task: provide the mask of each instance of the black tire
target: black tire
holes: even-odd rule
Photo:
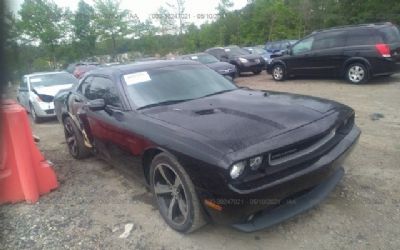
[[[85,146],[83,137],[81,133],[73,121],[71,117],[66,117],[63,122],[64,128],[64,132],[67,145],[68,148],[71,155],[72,156],[76,159],[83,159],[88,157],[92,154],[89,148]]]
[[[253,71],[253,74],[258,75],[262,72],[262,69],[258,69],[258,70]]]
[[[38,123],[42,122],[42,121],[41,117],[38,117],[36,112],[32,104],[29,104],[30,109],[29,112],[32,119],[34,123],[38,124]]]
[[[284,66],[280,64],[277,64],[273,66],[272,71],[272,76],[275,81],[284,81],[286,77],[286,73],[285,68]]]
[[[182,233],[189,233],[194,231],[205,225],[206,223],[203,210],[198,199],[194,186],[190,178],[182,166],[177,161],[174,157],[166,153],[159,153],[152,161],[150,169],[150,186],[159,209],[160,214],[168,225],[175,230]]]
[[[367,68],[366,68],[364,64],[360,63],[352,63],[346,68],[345,77],[348,82],[354,84],[362,84],[368,81],[369,77],[369,73]]]
[[[235,78],[237,78],[241,76],[241,73],[238,67],[236,67]]]

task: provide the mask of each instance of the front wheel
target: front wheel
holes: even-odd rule
[[[355,63],[348,66],[346,72],[346,80],[351,83],[355,84],[359,84],[364,83],[368,80],[369,76],[367,68],[362,64],[360,63]]]
[[[29,109],[30,115],[34,123],[39,123],[43,120],[39,117],[38,116],[32,104],[30,104],[30,111]]]
[[[65,139],[70,153],[74,158],[78,159],[82,159],[86,158],[91,155],[90,149],[85,146],[83,137],[81,133],[70,117],[68,117],[64,119],[64,129]]]
[[[280,64],[276,64],[278,65],[273,66],[272,72],[272,76],[275,81],[281,81],[285,80],[285,68]]]
[[[161,153],[152,160],[150,172],[150,184],[161,215],[168,225],[175,230],[184,233],[189,233],[199,228],[205,224],[204,215],[193,184],[190,178],[182,166],[171,156],[165,153]]]

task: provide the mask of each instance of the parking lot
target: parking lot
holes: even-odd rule
[[[356,110],[356,122],[363,132],[358,145],[345,164],[346,174],[344,178],[327,200],[308,212],[269,229],[249,234],[239,232],[231,228],[210,224],[190,235],[182,235],[170,229],[160,216],[152,201],[152,197],[146,189],[134,176],[113,168],[95,157],[80,161],[74,160],[67,151],[62,128],[57,121],[52,120],[33,126],[33,132],[41,138],[40,147],[47,159],[54,163],[60,186],[56,191],[42,197],[38,203],[33,205],[22,203],[0,206],[0,249],[156,249],[286,249],[290,248],[313,249],[400,249],[400,142],[400,75],[378,78],[364,85],[350,85],[339,79],[297,79],[276,83],[264,72],[257,76],[250,75],[241,77],[235,81],[238,85],[258,89],[298,93],[331,99],[347,104]],[[127,223],[133,223],[133,229],[126,238],[120,238]]]

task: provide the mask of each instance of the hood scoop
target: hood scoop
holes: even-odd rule
[[[193,112],[197,115],[209,115],[214,114],[220,111],[217,109],[205,109],[203,110],[198,110]]]

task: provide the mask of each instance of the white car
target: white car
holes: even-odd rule
[[[78,80],[72,75],[67,72],[43,72],[24,75],[19,88],[18,89],[17,99],[21,105],[25,107],[31,115],[33,120],[35,123],[39,122],[46,117],[55,117],[53,98],[59,91],[71,88],[73,84],[77,83]]]

